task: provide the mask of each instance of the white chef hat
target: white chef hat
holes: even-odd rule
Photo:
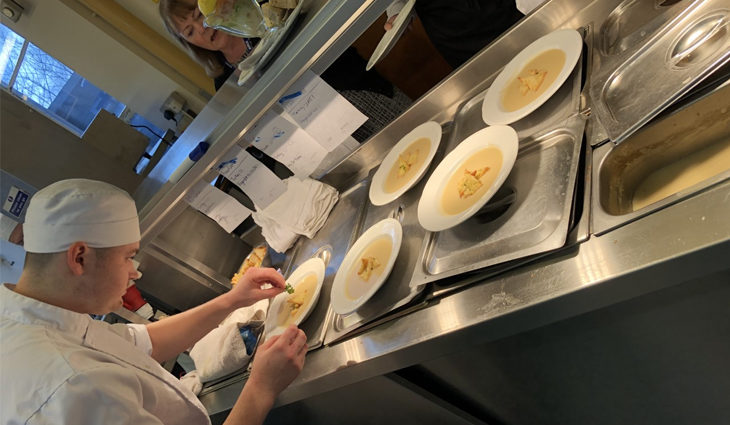
[[[135,203],[128,193],[110,184],[98,181],[83,179],[69,179],[54,183],[38,191],[31,199],[23,226],[24,236],[24,247],[27,252],[38,253],[52,253],[64,251],[75,242],[82,241],[94,248],[106,248],[130,244],[140,240],[139,222]]]

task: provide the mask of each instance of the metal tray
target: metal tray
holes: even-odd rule
[[[520,150],[512,172],[493,199],[476,215],[458,226],[438,233],[429,233],[420,254],[421,261],[411,281],[412,286],[418,285],[559,248],[565,244],[569,226],[585,122],[579,113],[582,67],[578,65],[572,75],[551,99],[531,115],[513,124],[520,139]],[[481,120],[481,104],[484,92],[461,105],[455,117],[453,131],[449,137],[446,149],[450,151],[466,137],[484,126]]]
[[[730,3],[726,0],[695,0],[673,1],[629,0],[624,2],[604,21],[598,34],[597,47],[594,51],[590,88],[591,109],[610,139],[616,143],[621,142],[730,59]],[[596,144],[601,141],[591,141]]]
[[[312,240],[302,236],[294,246],[289,256],[290,261],[284,267],[286,277],[298,266],[312,257],[321,257],[326,263],[325,277],[319,299],[316,306],[310,315],[299,327],[304,331],[308,338],[307,343],[310,350],[321,346],[325,340],[325,334],[334,314],[330,306],[330,294],[335,275],[348,249],[354,241],[363,210],[363,203],[368,202],[367,184],[361,183],[340,194],[340,199],[331,212],[327,221]]]
[[[697,151],[713,146],[727,145],[730,140],[730,117],[727,100],[730,95],[730,82],[726,79],[724,84],[677,110],[654,121],[619,145],[607,143],[594,150],[593,169],[592,231],[599,235],[690,197],[701,191],[730,178],[730,170],[722,172],[711,178],[637,210],[633,208],[632,201],[636,189],[652,172],[679,161]]]
[[[325,344],[329,345],[341,339],[346,335],[409,303],[421,293],[423,286],[413,287],[410,284],[412,280],[413,270],[417,268],[419,261],[418,255],[427,233],[420,225],[417,218],[417,204],[426,181],[426,176],[420,182],[395,201],[383,206],[374,206],[365,198],[360,223],[352,243],[366,230],[371,226],[384,218],[391,217],[398,219],[403,227],[403,237],[400,251],[394,266],[387,280],[374,296],[355,312],[347,315],[340,315],[334,314],[325,338]],[[376,169],[372,169],[365,183],[368,187]],[[430,171],[436,166],[432,162]]]

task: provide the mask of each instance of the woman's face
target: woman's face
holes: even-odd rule
[[[203,26],[203,21],[204,17],[198,8],[194,7],[185,17],[177,17],[173,19],[177,30],[181,37],[189,43],[202,48],[214,51],[218,51],[222,49],[228,41],[228,37],[231,37],[227,33]]]

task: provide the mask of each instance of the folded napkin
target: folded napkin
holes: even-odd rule
[[[239,309],[230,314],[218,327],[214,329],[197,342],[190,351],[190,356],[194,362],[197,369],[181,377],[181,383],[197,395],[202,389],[202,384],[231,374],[246,367],[249,362],[257,343],[258,332],[263,325],[269,300],[262,300],[251,306]]]
[[[198,374],[197,370],[193,370],[180,378],[180,383],[186,388],[192,392],[196,395],[200,394],[202,390],[202,383]]]
[[[291,177],[285,180],[287,191],[264,209],[260,209],[252,214],[254,220],[262,229],[262,234],[271,248],[276,251],[282,253],[292,246],[299,234],[312,238],[325,223],[330,212],[339,198],[337,190],[330,186],[315,180],[306,178]]]

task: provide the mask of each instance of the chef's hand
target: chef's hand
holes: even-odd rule
[[[246,385],[252,385],[258,394],[269,397],[273,400],[298,376],[303,367],[307,350],[306,337],[305,333],[292,324],[280,335],[271,338],[258,348],[254,358],[250,377]]]
[[[239,279],[236,285],[228,293],[237,307],[242,307],[249,306],[260,300],[273,297],[284,291],[286,283],[282,275],[272,268],[262,268],[252,267],[245,272]],[[264,289],[260,288],[265,284],[270,284],[272,288]]]
[[[395,14],[389,18],[384,25],[385,32],[386,31],[388,31],[392,29],[394,21],[397,19],[398,14]]]

